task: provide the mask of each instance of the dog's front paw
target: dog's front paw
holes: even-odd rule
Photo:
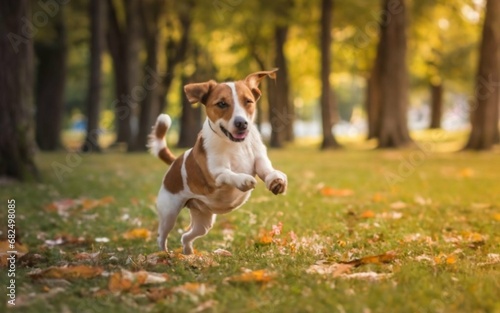
[[[254,189],[257,183],[256,179],[250,175],[244,174],[240,174],[236,177],[235,182],[235,187],[244,192],[245,192],[249,190]]]
[[[274,171],[266,177],[266,186],[272,193],[276,195],[285,193],[287,188],[287,176],[283,173],[279,171]]]

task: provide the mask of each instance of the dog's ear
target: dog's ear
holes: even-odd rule
[[[184,86],[184,91],[187,97],[188,101],[192,104],[197,103],[201,103],[205,105],[207,100],[210,93],[217,84],[214,80],[210,80],[210,81],[202,83],[195,83],[189,84]]]
[[[274,69],[269,71],[262,71],[253,73],[249,75],[245,78],[245,82],[248,87],[249,87],[257,101],[260,97],[262,93],[261,92],[259,88],[258,88],[260,83],[266,76],[272,78],[272,79],[276,79],[276,72],[278,71],[278,67]]]

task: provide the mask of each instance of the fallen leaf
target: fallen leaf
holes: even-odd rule
[[[17,242],[15,242],[13,248],[11,248],[11,244],[6,240],[2,241],[0,241],[0,267],[6,267],[9,263],[9,256],[10,258],[13,254],[14,255],[16,260],[28,253],[28,247],[24,245]],[[14,253],[8,253],[10,252],[16,252]]]
[[[373,272],[369,271],[371,272],[364,272],[349,274],[340,276],[341,278],[350,279],[357,279],[373,281],[377,281],[389,278],[392,276],[392,273],[379,273]]]
[[[375,213],[372,211],[370,210],[368,210],[360,214],[360,218],[366,218],[364,219],[371,218],[375,217]]]
[[[170,290],[175,293],[178,293],[203,296],[209,293],[211,293],[215,291],[215,287],[202,283],[197,283],[189,282],[182,285],[174,287]]]
[[[354,266],[350,264],[332,263],[321,261],[319,261],[315,264],[310,266],[306,271],[306,272],[310,274],[331,275],[334,277],[338,277],[342,275],[351,271],[351,270]]]
[[[258,270],[246,272],[241,274],[232,276],[225,279],[225,281],[236,283],[268,283],[273,280],[276,276],[276,274],[268,271],[264,269],[260,269],[262,270]]]
[[[385,198],[381,193],[375,193],[372,198],[372,201],[375,202],[381,202],[386,199]]]
[[[407,204],[406,203],[401,201],[396,201],[398,202],[391,203],[390,206],[392,209],[397,209],[395,210],[402,209],[403,209],[407,207]]]
[[[354,191],[350,189],[337,189],[330,187],[324,186],[326,187],[324,187],[320,189],[320,193],[324,196],[341,197],[352,196],[354,193]]]
[[[100,251],[97,252],[93,253],[91,253],[83,252],[75,254],[74,256],[76,260],[89,260],[94,261],[98,259],[100,255]]]
[[[151,236],[151,231],[145,228],[137,228],[127,232],[122,235],[124,239],[141,239],[150,240]]]
[[[416,195],[414,199],[415,203],[416,203],[422,206],[429,205],[433,202],[432,201],[430,198],[424,198],[421,196]]]
[[[157,288],[149,288],[146,293],[146,297],[151,301],[153,302],[157,302],[164,299],[169,297],[172,296],[173,292],[170,288],[161,287]]]
[[[493,217],[496,221],[500,221],[500,213],[495,213],[494,215],[493,213]]]
[[[231,257],[232,255],[232,253],[226,250],[222,249],[218,248],[220,249],[216,249],[213,253],[220,256]]]
[[[110,277],[108,284],[108,289],[112,292],[132,291],[136,291],[140,286],[148,284],[158,284],[166,282],[170,277],[166,274],[156,273],[144,271],[132,272],[122,269],[120,270],[122,271],[113,273]]]
[[[197,306],[196,308],[189,312],[193,313],[197,313],[202,312],[215,307],[218,303],[216,300],[211,299],[211,300],[206,301]]]
[[[58,267],[51,267],[44,270],[36,270],[27,274],[34,279],[46,278],[59,279],[87,279],[95,277],[101,275],[104,270],[100,267],[95,267],[83,265],[76,265],[78,266]]]
[[[353,265],[354,267],[358,267],[362,265],[371,264],[378,264],[389,263],[395,260],[397,255],[394,251],[390,251],[388,252],[380,255],[370,256],[365,257],[346,262],[340,262],[338,263]]]
[[[473,176],[475,174],[473,169],[469,168],[464,168],[459,171],[458,176],[464,178],[469,178]]]

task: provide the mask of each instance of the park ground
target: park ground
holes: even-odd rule
[[[189,224],[189,212],[183,212],[169,238],[171,253],[158,253],[156,243],[157,220],[153,202],[167,166],[148,154],[127,154],[110,151],[100,155],[83,155],[73,152],[38,153],[37,160],[43,180],[39,183],[11,184],[1,187],[0,199],[15,199],[16,247],[20,256],[15,267],[16,305],[7,307],[12,312],[372,312],[500,312],[500,153],[451,152],[463,144],[465,136],[437,131],[414,133],[421,146],[402,150],[371,150],[368,145],[344,140],[347,149],[319,152],[315,142],[306,142],[268,153],[274,165],[289,175],[289,190],[285,196],[273,196],[260,181],[250,201],[237,211],[219,217],[212,232],[195,242],[196,254],[188,257],[180,254],[180,234]],[[2,300],[8,283],[6,271],[2,270]],[[3,254],[1,261],[4,268],[8,264]],[[7,220],[2,209],[2,223]]]

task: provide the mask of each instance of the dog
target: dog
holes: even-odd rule
[[[213,226],[217,215],[231,212],[244,204],[249,198],[257,183],[256,175],[265,182],[266,188],[276,195],[285,193],[287,189],[287,176],[282,172],[274,169],[268,157],[266,148],[254,123],[256,112],[256,103],[262,94],[259,88],[260,83],[266,76],[275,79],[277,69],[269,71],[262,71],[250,74],[244,80],[219,83],[213,80],[201,83],[185,84],[184,89],[188,102],[204,104],[206,111],[206,119],[193,147],[176,158],[166,145],[165,136],[171,125],[170,116],[160,113],[149,137],[148,146],[152,154],[158,157],[170,166],[164,177],[157,199],[157,209],[159,218],[158,239],[159,248],[168,252],[167,243],[168,234],[174,227],[178,215],[184,206],[190,210],[191,222],[189,230],[182,235],[183,254],[193,254],[193,240],[206,235]]]

